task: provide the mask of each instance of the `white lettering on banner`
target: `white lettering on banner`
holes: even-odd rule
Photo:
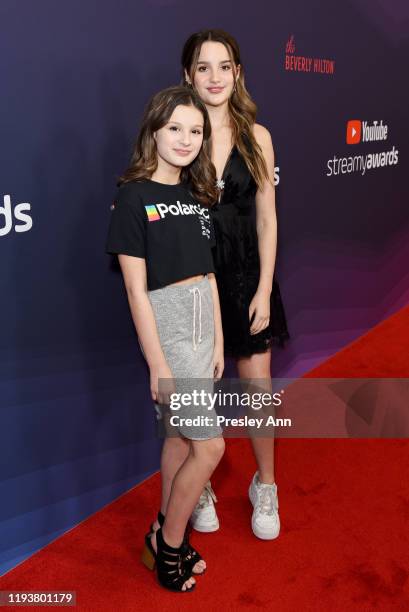
[[[183,204],[178,200],[176,204],[172,204],[168,205],[164,203],[159,203],[155,204],[161,218],[163,219],[168,213],[174,216],[182,215],[186,215],[197,214],[204,217],[205,219],[209,219],[209,212],[206,208],[199,205],[189,204]]]
[[[346,157],[337,157],[335,154],[333,158],[327,161],[327,167],[328,171],[325,176],[334,176],[342,174],[348,174],[354,172],[360,172],[363,176],[367,170],[380,167],[391,166],[398,164],[398,157],[399,151],[394,145],[390,151],[386,151],[374,153],[370,153]]]
[[[373,121],[373,126],[368,126],[368,123],[365,121],[362,122],[362,141],[370,141],[387,140],[388,125],[383,125],[383,121],[381,120],[379,126],[377,121]]]
[[[14,211],[14,216],[17,221],[23,222],[15,225],[15,232],[20,233],[28,231],[31,229],[33,224],[31,216],[25,213],[25,211],[30,211],[32,206],[28,203],[21,203],[15,206],[14,210],[13,212],[10,195],[4,195],[3,202],[4,200],[4,206],[0,207],[0,215],[3,215],[4,219],[4,226],[0,228],[0,236],[3,236],[7,234],[12,230],[13,220],[13,213]]]
[[[363,176],[367,171],[379,168],[394,166],[398,164],[399,151],[394,145],[389,150],[376,152],[372,151],[365,154],[353,155],[346,155],[339,157],[335,155],[331,158],[327,160],[327,169],[326,176],[328,177],[359,172]],[[355,120],[351,120],[347,121],[346,142],[349,145],[356,145],[363,143],[388,140],[389,125],[383,123],[383,120],[374,120],[370,126],[367,121]]]

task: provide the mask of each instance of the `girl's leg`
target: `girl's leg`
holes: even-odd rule
[[[257,384],[263,384],[263,391],[271,393],[272,390],[270,369],[271,363],[271,352],[269,349],[266,353],[255,354],[247,358],[241,358],[237,360],[237,367],[240,379],[260,379]],[[251,436],[251,440],[256,460],[258,466],[259,478],[262,483],[270,484],[274,484],[274,438],[264,438]]]
[[[258,466],[258,473],[254,474],[249,490],[249,496],[253,506],[253,512],[251,521],[253,532],[259,538],[269,540],[276,538],[279,534],[280,528],[280,522],[278,512],[277,488],[274,477],[274,437],[263,438],[255,436],[250,433],[250,437]],[[271,351],[265,353],[253,355],[249,358],[241,358],[237,363],[240,379],[253,379],[258,388],[262,387],[263,392],[273,393],[270,374]]]
[[[222,437],[198,441],[190,440],[190,453],[176,474],[173,482],[170,496],[166,511],[166,515],[163,530],[165,540],[170,546],[177,547],[181,545],[187,523],[205,485],[218,464],[224,452],[225,443]],[[154,546],[154,539],[152,540]]]
[[[177,472],[188,456],[190,447],[189,442],[186,438],[180,437],[167,437],[164,441],[161,456],[161,483],[162,487],[161,506],[161,511],[164,516],[167,512],[167,507],[170,495],[173,480]],[[157,518],[153,524],[155,530],[160,527]]]
[[[176,474],[181,466],[187,458],[190,450],[190,443],[185,437],[166,437],[162,448],[161,461],[161,476],[162,488],[161,511],[162,515],[166,516],[167,508],[173,481]],[[206,563],[204,559],[199,559],[193,566],[193,573],[200,574],[206,569]],[[157,518],[152,525],[154,532],[161,526]]]

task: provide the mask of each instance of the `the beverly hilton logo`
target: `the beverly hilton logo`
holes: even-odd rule
[[[295,52],[295,47],[294,36],[292,35],[286,44],[286,53],[289,54],[294,54]]]
[[[291,35],[285,46],[285,61],[284,66],[286,71],[301,72],[311,72],[323,74],[331,76],[335,73],[335,60],[332,60],[320,58],[316,58],[300,55],[296,55],[296,49],[294,35]]]

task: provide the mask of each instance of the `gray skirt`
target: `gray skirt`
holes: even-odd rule
[[[214,365],[213,361],[214,343],[214,317],[212,291],[209,280],[206,276],[199,281],[183,285],[172,285],[148,292],[148,296],[153,309],[161,346],[174,379],[176,395],[170,406],[156,405],[157,417],[165,427],[167,436],[181,436],[193,440],[203,440],[221,436],[223,430],[217,423],[217,415],[208,398],[214,391]],[[182,402],[181,394],[187,394]],[[161,390],[161,380],[158,388]]]

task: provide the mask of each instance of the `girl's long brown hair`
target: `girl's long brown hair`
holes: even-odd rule
[[[237,78],[237,68],[240,64],[240,72],[235,89],[229,100],[229,110],[233,135],[233,142],[237,147],[244,159],[246,164],[258,187],[261,187],[264,181],[269,179],[266,163],[262,151],[253,134],[252,128],[256,120],[257,108],[245,86],[244,72],[240,57],[240,51],[236,40],[225,31],[218,29],[206,29],[190,35],[183,48],[181,60],[183,70],[187,72],[193,85],[201,48],[203,43],[209,41],[222,43],[226,48],[233,65],[234,78]],[[183,74],[183,84],[187,83]]]
[[[158,160],[156,142],[154,138],[154,133],[166,125],[176,107],[180,105],[193,106],[202,113],[204,122],[203,131],[203,144],[198,155],[190,165],[181,169],[180,181],[187,184],[193,197],[205,206],[209,206],[217,200],[216,173],[210,157],[210,143],[211,129],[206,107],[196,93],[187,87],[175,86],[161,91],[152,97],[145,110],[140,130],[138,135],[129,167],[119,179],[118,184],[146,179],[150,179],[157,168]]]

